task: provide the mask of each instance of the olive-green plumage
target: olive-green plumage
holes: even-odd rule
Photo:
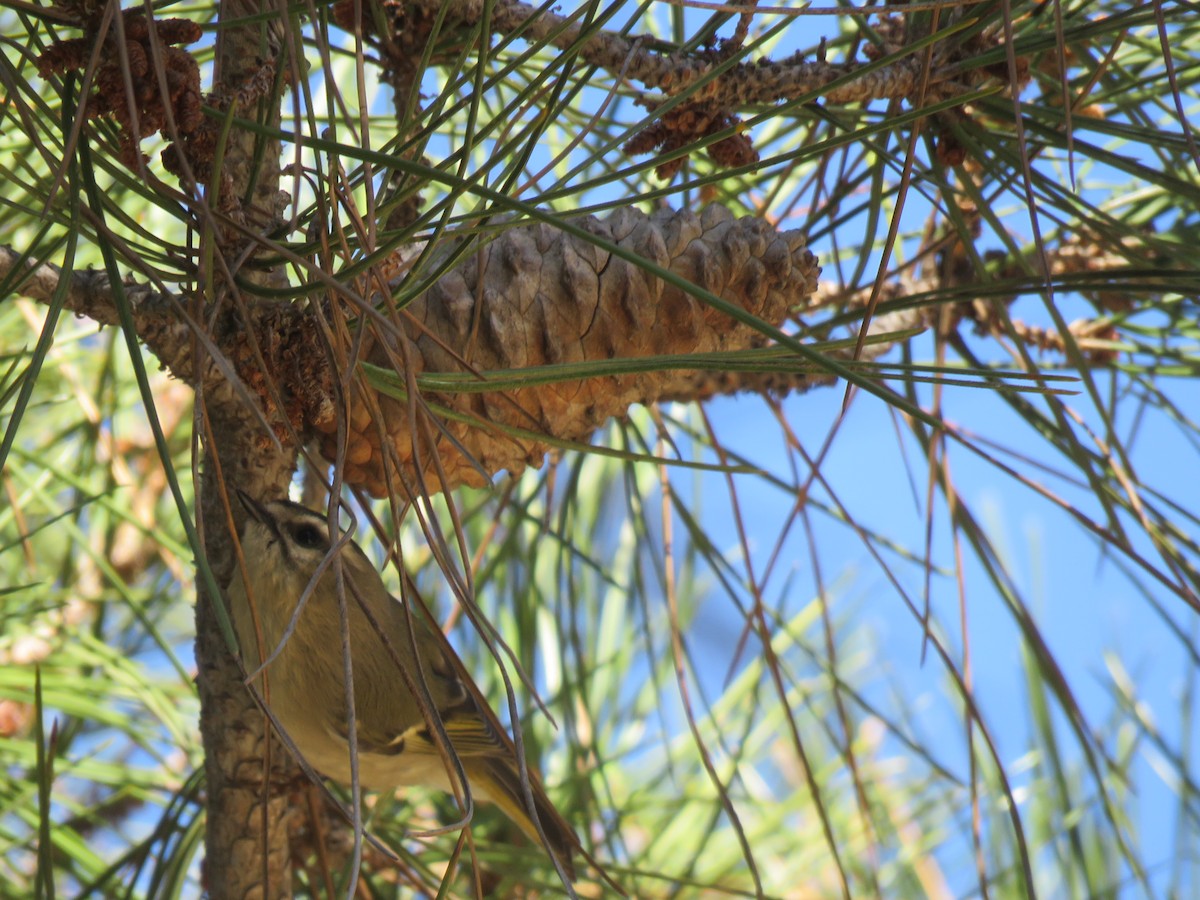
[[[278,722],[310,764],[325,775],[349,785],[351,778],[340,607],[333,565],[328,566],[306,602],[290,636],[284,637],[302,594],[331,548],[326,516],[285,500],[262,504],[238,492],[248,513],[241,540],[250,580],[249,593],[242,575],[235,575],[229,590],[232,617],[247,670],[254,673],[267,658],[265,697]],[[339,551],[349,625],[360,785],[381,791],[403,785],[423,785],[451,791],[451,778],[437,746],[434,727],[426,721],[388,645],[418,685],[409,620],[403,605],[388,593],[378,572],[355,542],[347,540]],[[497,804],[533,841],[541,842],[527,807],[512,742],[490,709],[463,682],[443,651],[444,639],[414,617],[421,672],[445,730],[467,776],[472,797]],[[537,817],[553,850],[569,872],[577,837],[552,804],[531,772],[530,781]]]

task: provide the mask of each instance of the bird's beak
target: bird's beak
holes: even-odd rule
[[[272,522],[272,517],[265,505],[255,499],[239,488],[234,489],[241,503],[248,514],[254,519],[263,524],[268,524]]]

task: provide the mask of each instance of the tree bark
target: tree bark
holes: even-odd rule
[[[196,641],[197,683],[201,704],[201,730],[205,753],[207,800],[205,876],[208,893],[211,898],[283,898],[291,895],[287,821],[289,803],[286,790],[299,771],[282,745],[271,738],[269,726],[244,683],[241,669],[225,643],[214,604],[220,599],[209,596],[201,584],[196,607]],[[219,583],[224,586],[239,575],[229,528],[231,513],[239,524],[243,516],[236,500],[227,506],[234,484],[257,496],[283,495],[294,466],[295,454],[266,440],[261,427],[248,410],[208,410],[212,430],[206,441],[201,486],[200,514],[206,554]]]
[[[207,782],[205,884],[213,900],[291,897],[287,786],[299,771],[285,749],[271,737],[269,725],[244,684],[240,667],[224,642],[213,598],[200,588],[196,613],[196,655]],[[222,587],[239,575],[230,529],[240,526],[243,516],[240,504],[229,501],[234,486],[258,497],[284,496],[295,462],[295,446],[264,431],[261,417],[231,391],[206,393],[203,383],[197,383],[197,430],[203,435],[199,519],[207,559]],[[261,232],[274,226],[279,194],[280,142],[233,127],[222,155],[223,169],[209,183],[207,208],[233,214],[240,224]],[[214,93],[229,102],[269,64],[278,65],[282,49],[266,23],[280,21],[284,13],[269,0],[222,0],[217,42]],[[282,273],[252,268],[255,247],[239,231],[222,227],[219,216],[210,218],[203,232],[224,264],[213,271],[235,273],[243,286],[278,281]],[[268,130],[280,127],[280,97],[268,93],[254,109],[235,108],[238,117],[256,117]],[[232,278],[200,287],[204,302],[233,306],[239,288]],[[252,316],[259,312],[254,297],[242,296],[239,306]]]

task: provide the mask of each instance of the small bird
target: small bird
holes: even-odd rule
[[[236,574],[229,589],[232,619],[247,671],[254,673],[267,658],[265,698],[277,721],[309,763],[320,772],[348,786],[351,780],[340,607],[334,566],[328,565],[304,606],[292,633],[284,638],[303,592],[331,549],[326,515],[286,500],[261,503],[237,491],[248,514],[241,539],[247,574]],[[452,792],[451,781],[434,735],[387,646],[402,660],[414,685],[420,684],[406,612],[401,602],[390,596],[377,570],[356,543],[346,539],[339,549],[349,629],[360,785],[380,791],[403,785],[422,785]],[[472,797],[494,803],[536,843],[542,843],[526,804],[513,743],[490,709],[467,688],[441,648],[445,640],[413,615],[420,669],[449,741],[466,772]],[[529,776],[536,814],[552,850],[573,878],[572,853],[580,847],[575,833],[556,810],[531,770]]]

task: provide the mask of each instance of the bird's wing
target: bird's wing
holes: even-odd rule
[[[484,712],[448,660],[434,644],[427,644],[421,647],[428,663],[427,680],[430,694],[434,700],[444,729],[456,753],[462,756],[508,756],[508,750],[494,717]],[[428,723],[421,721],[406,729],[399,739],[407,743],[409,752],[438,754],[437,740]]]

